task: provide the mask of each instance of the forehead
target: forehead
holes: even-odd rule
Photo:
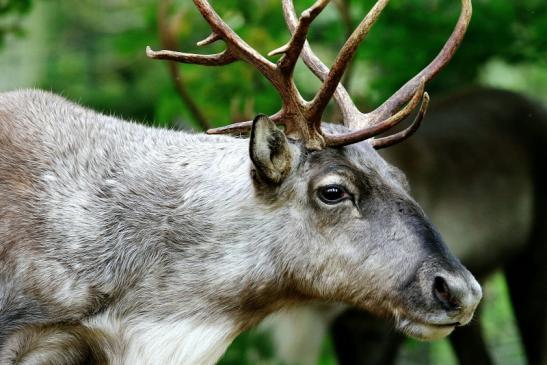
[[[387,162],[376,152],[368,142],[363,142],[339,148],[328,148],[324,150],[309,153],[306,163],[308,168],[317,173],[344,173],[351,172],[359,174],[363,173],[367,175],[374,172],[382,176],[391,169]]]

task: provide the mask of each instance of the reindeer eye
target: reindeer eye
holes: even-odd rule
[[[350,197],[350,196],[342,186],[338,185],[328,185],[323,187],[319,188],[318,192],[318,196],[323,203],[330,204],[336,204]]]

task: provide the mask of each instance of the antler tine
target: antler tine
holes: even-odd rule
[[[292,74],[295,66],[306,40],[310,25],[317,16],[328,4],[331,0],[317,0],[312,6],[303,12],[298,20],[295,19],[295,26],[289,29],[292,35],[290,41],[285,45],[267,54],[271,56],[276,54],[285,53],[278,63],[278,66],[281,71],[288,75]]]
[[[439,53],[428,66],[406,83],[377,109],[367,114],[367,119],[373,124],[389,116],[395,110],[407,101],[413,94],[421,80],[425,79],[426,83],[434,77],[446,66],[453,56],[461,43],[463,39],[470,21],[472,13],[472,5],[471,0],[461,0],[461,10],[458,21],[451,35]]]
[[[225,41],[229,51],[239,58],[253,65],[267,78],[276,86],[277,82],[277,74],[275,65],[264,57],[253,48],[250,46],[231,29],[214,10],[207,0],[194,0],[194,3],[201,14],[211,28],[213,33]]]
[[[207,130],[207,134],[245,134],[251,129],[252,125],[252,121],[245,121],[243,122],[233,123],[222,127],[214,128]],[[284,114],[282,110],[281,110],[276,113],[269,118],[276,123],[281,123],[283,118]]]
[[[221,39],[219,35],[215,33],[212,33],[204,39],[200,41],[199,41],[195,44],[200,47],[208,45],[213,43]]]
[[[363,39],[365,38],[387,4],[390,0],[378,0],[349,38],[341,49],[322,86],[314,98],[309,110],[308,119],[316,125],[320,125],[321,121],[321,117],[326,107],[342,77],[347,66],[349,64]]]
[[[336,88],[334,94],[334,99],[340,110],[344,121],[350,121],[355,119],[360,114],[361,114],[352,101],[347,91],[341,83],[339,83]],[[315,54],[311,49],[309,42],[305,40],[300,56],[308,68],[322,81],[324,81],[330,70]],[[297,28],[298,22],[294,5],[292,0],[283,0],[282,3],[284,17],[290,32],[294,34]]]
[[[376,139],[373,139],[370,143],[375,149],[379,149],[389,147],[398,143],[408,138],[417,131],[426,113],[429,103],[430,99],[428,94],[426,91],[423,96],[423,100],[417,115],[411,125],[405,129],[399,132],[389,136]]]
[[[149,58],[154,59],[174,61],[184,63],[203,65],[210,66],[223,66],[237,61],[237,58],[227,50],[219,53],[208,55],[204,55],[189,53],[185,53],[168,50],[154,51],[148,46],[146,48],[146,53]]]
[[[418,88],[409,103],[402,109],[392,116],[381,122],[364,128],[355,130],[349,133],[333,135],[324,133],[324,136],[327,146],[338,147],[362,141],[387,131],[392,128],[407,117],[416,107],[421,100],[425,100],[421,103],[427,106],[428,96],[424,93],[425,81],[423,78]]]

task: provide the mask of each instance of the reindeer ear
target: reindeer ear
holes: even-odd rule
[[[288,175],[290,171],[292,159],[289,144],[285,135],[268,116],[260,114],[253,121],[250,139],[250,156],[259,178],[263,179],[270,183],[277,184],[281,183]]]

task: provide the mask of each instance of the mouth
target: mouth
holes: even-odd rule
[[[459,322],[445,323],[428,323],[407,319],[399,319],[396,325],[397,329],[409,336],[421,340],[436,340],[447,336],[460,324]]]

